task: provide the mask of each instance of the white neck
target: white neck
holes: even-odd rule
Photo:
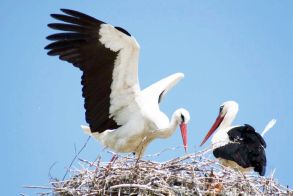
[[[218,128],[219,131],[224,130],[225,130],[229,127],[231,127],[231,125],[235,118],[238,112],[238,104],[234,101],[227,101],[229,102],[225,102],[224,107],[224,109],[226,112],[225,116],[222,122]]]
[[[172,116],[171,120],[167,128],[161,129],[156,131],[155,134],[157,137],[162,138],[166,138],[171,136],[172,135],[173,135],[176,130],[176,129],[179,124],[177,116],[177,114],[175,111]]]
[[[224,118],[222,122],[218,128],[219,131],[227,129],[229,127],[231,127],[231,125],[233,122],[237,114],[238,113],[231,113],[230,115],[228,111]]]

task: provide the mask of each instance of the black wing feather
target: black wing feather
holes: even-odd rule
[[[266,156],[265,152],[266,144],[264,140],[259,133],[255,132],[254,128],[251,126],[246,124],[243,126],[235,127],[228,132],[229,139],[232,142],[224,146],[214,149],[213,153],[216,158],[221,158],[233,161],[242,167],[246,168],[250,167],[254,167],[254,171],[258,172],[261,176],[265,174],[266,164]]]
[[[51,17],[60,21],[65,22],[71,24],[79,25],[85,27],[90,27],[88,26],[94,27],[96,26],[96,22],[94,22],[87,20],[81,20],[78,18],[73,17],[71,16],[59,14],[51,14]],[[103,23],[101,20],[100,23]]]
[[[48,55],[53,56],[59,56],[60,59],[71,63],[83,71],[81,83],[83,86],[82,91],[82,95],[85,99],[84,106],[86,110],[86,120],[89,124],[92,132],[102,132],[108,129],[115,129],[120,126],[111,118],[109,113],[112,76],[112,72],[114,67],[114,63],[117,56],[117,52],[114,52],[109,49],[105,48],[103,44],[99,42],[99,31],[101,26],[104,22],[82,13],[73,10],[65,9],[60,10],[65,14],[53,14],[50,16],[64,23],[52,23],[47,25],[53,29],[63,31],[60,33],[53,34],[47,37],[47,39],[53,41],[44,48],[48,50]]]
[[[69,15],[79,19],[82,19],[82,21],[87,22],[89,22],[93,24],[98,24],[96,23],[104,24],[104,22],[99,20],[95,18],[80,12],[74,10],[66,9],[62,8],[64,9],[61,9],[61,11]]]

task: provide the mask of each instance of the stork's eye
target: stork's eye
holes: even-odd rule
[[[185,122],[185,116],[184,118],[183,114],[181,114],[181,118],[182,122]]]
[[[225,106],[221,106],[220,109],[219,113],[221,113],[224,107]]]

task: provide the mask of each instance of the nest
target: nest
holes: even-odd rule
[[[100,158],[93,162],[79,159],[80,164],[82,169],[70,169],[71,178],[64,180],[57,180],[51,181],[51,187],[42,187],[52,191],[42,194],[67,195],[277,195],[293,195],[293,191],[279,184],[272,177],[262,177],[255,174],[243,174],[238,171],[233,170],[220,165],[217,161],[208,159],[203,155],[207,152],[200,152],[193,154],[189,154],[164,162],[157,162],[146,160],[138,160],[132,156],[119,156],[113,163],[103,163]]]

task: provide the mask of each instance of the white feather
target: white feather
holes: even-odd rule
[[[262,132],[261,135],[262,137],[275,125],[277,120],[276,119],[272,119],[266,126]]]
[[[138,67],[139,53],[140,47],[135,38],[124,34],[109,24],[102,24],[99,34],[100,34],[100,42],[107,48],[118,53],[117,59],[114,63],[114,69],[112,75],[112,79],[110,101],[110,106],[109,110],[110,114],[118,124],[124,124],[130,120],[129,115],[124,115],[123,109],[124,110],[135,101],[136,96],[140,91],[140,87],[138,79]],[[129,112],[127,108],[127,112]]]
[[[149,101],[152,105],[158,107],[158,100],[159,96],[163,91],[162,98],[167,94],[169,90],[170,90],[182,79],[184,78],[184,74],[182,73],[176,73],[164,78],[149,86],[141,91],[141,96],[145,98],[144,99]]]
[[[89,127],[85,125],[81,125],[81,128],[85,131],[83,132],[89,135],[92,135],[91,131]]]

